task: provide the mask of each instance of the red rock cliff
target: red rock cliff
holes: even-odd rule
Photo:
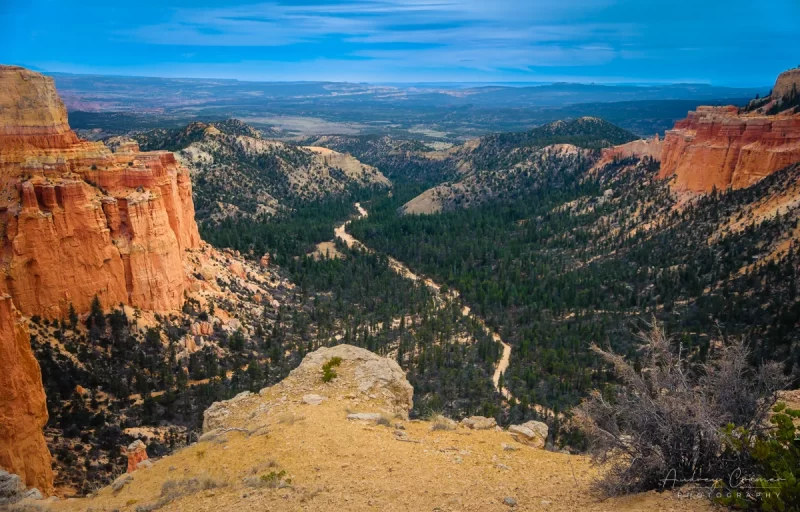
[[[32,352],[27,328],[8,296],[0,296],[0,468],[19,475],[29,487],[35,487],[47,495],[53,492],[53,474],[51,468],[51,460],[42,431],[48,419],[45,397],[39,365]]]
[[[140,153],[135,143],[120,144],[112,151],[102,143],[82,141],[68,128],[66,110],[56,92],[52,79],[19,67],[0,66],[0,270],[0,292],[10,295],[17,306],[25,315],[62,316],[71,302],[79,313],[87,311],[95,293],[106,306],[123,303],[149,310],[166,311],[180,308],[186,283],[182,261],[184,249],[199,247],[200,240],[194,217],[190,178],[186,169],[180,166],[169,152]]]
[[[766,115],[762,113],[763,109],[741,114],[735,106],[723,107],[700,107],[675,125],[674,129],[666,132],[661,159],[660,177],[665,178],[675,177],[674,188],[683,191],[708,192],[714,187],[720,190],[747,187],[772,173],[800,160],[800,115],[789,109],[777,115]],[[800,80],[800,73],[788,72],[781,75],[776,83],[775,91],[791,90],[791,82]]]

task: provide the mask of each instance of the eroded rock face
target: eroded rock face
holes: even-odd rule
[[[19,476],[26,486],[37,488],[45,494],[51,494],[53,490],[53,474],[51,468],[51,458],[42,431],[48,419],[45,395],[39,366],[30,347],[30,338],[26,325],[12,303],[10,296],[0,296],[0,467]]]
[[[715,188],[719,190],[744,188],[783,168],[800,161],[800,114],[787,103],[785,108],[780,107],[785,98],[794,90],[800,89],[800,68],[782,73],[778,78],[772,93],[759,108],[748,107],[749,112],[740,112],[736,106],[716,107],[700,107],[675,125],[674,129],[666,132],[661,158],[660,178],[670,178],[674,176],[673,188],[680,191],[708,192]],[[766,115],[774,112],[773,107],[780,113],[773,115]]]
[[[607,148],[601,149],[601,157],[595,167],[600,168],[616,160],[621,160],[632,157],[639,158],[651,158],[655,160],[660,160],[663,148],[663,140],[657,135],[652,138],[636,140],[628,143]]]
[[[784,72],[779,75],[773,88],[771,95],[772,97],[781,98],[788,96],[794,90],[800,91],[800,68],[795,68]]]
[[[675,124],[675,128],[666,132],[662,156],[659,177],[664,178],[675,176],[674,188],[684,191],[709,192],[715,187],[719,190],[743,188],[753,184],[772,173],[800,160],[800,115],[739,115],[737,107],[700,107],[694,112],[690,112],[687,118]]]
[[[71,302],[79,313],[87,311],[95,294],[105,306],[123,303],[149,310],[170,311],[180,307],[186,283],[182,261],[183,250],[199,247],[200,239],[194,217],[190,177],[169,152],[140,153],[136,144],[130,141],[117,141],[114,152],[102,143],[82,141],[69,129],[65,107],[56,93],[52,79],[19,67],[0,65],[0,243],[3,248],[0,263],[5,278],[0,281],[0,292],[9,294],[23,314],[59,317],[66,313]]]

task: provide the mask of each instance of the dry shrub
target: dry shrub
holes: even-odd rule
[[[291,480],[285,470],[278,471],[272,471],[268,473],[257,476],[246,477],[243,482],[247,487],[260,488],[280,489],[292,486],[291,485]]]
[[[430,416],[429,421],[432,423],[431,430],[438,431],[451,431],[456,429],[457,424],[452,420],[446,417],[442,413],[438,413]]]
[[[743,340],[735,340],[710,355],[707,364],[691,364],[681,345],[675,346],[655,320],[648,330],[640,333],[642,358],[640,372],[621,356],[593,345],[591,349],[612,366],[619,382],[613,391],[604,395],[596,390],[575,409],[576,420],[589,439],[593,462],[607,465],[607,472],[595,483],[598,489],[608,495],[662,488],[668,475],[679,482],[683,479],[727,478],[734,469],[749,462],[745,460],[733,460],[723,455],[725,450],[723,429],[730,424],[743,427],[750,432],[758,432],[764,424],[770,409],[776,401],[777,391],[787,384],[779,363],[766,363],[754,369],[748,362],[749,352]]]
[[[381,414],[381,415],[376,421],[376,425],[378,425],[390,427],[392,424],[392,418],[389,416],[385,414]]]
[[[136,507],[136,512],[149,512],[157,510],[173,501],[183,497],[192,495],[202,491],[226,486],[225,483],[206,475],[202,476],[180,480],[172,479],[165,481],[162,485],[160,498],[156,502],[144,505],[140,505]]]

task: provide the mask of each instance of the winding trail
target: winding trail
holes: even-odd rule
[[[490,329],[483,319],[472,314],[468,306],[462,305],[462,314],[469,317],[478,323],[489,336],[494,340],[502,345],[503,351],[501,358],[496,367],[492,378],[495,389],[507,400],[511,398],[511,392],[505,387],[500,388],[500,376],[505,373],[510,363],[511,353],[511,346],[503,341],[498,333]],[[389,255],[389,266],[399,275],[413,281],[420,281],[438,294],[442,294],[440,285],[429,278],[417,274],[412,271],[404,264]],[[335,228],[335,236],[351,248],[355,247],[370,252],[375,252],[345,230],[351,221],[349,220]],[[357,218],[362,218],[368,216],[368,212],[358,202],[354,205],[358,213]],[[448,298],[456,299],[460,296],[458,291],[451,289],[447,294]]]

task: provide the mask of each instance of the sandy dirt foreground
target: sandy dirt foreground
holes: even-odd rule
[[[157,510],[194,512],[209,511],[288,510],[329,511],[336,510],[371,511],[509,511],[695,511],[712,509],[705,501],[679,499],[669,493],[651,493],[604,501],[589,491],[589,481],[598,474],[585,457],[548,452],[516,443],[506,431],[473,431],[460,427],[454,431],[432,431],[430,422],[401,421],[410,442],[396,440],[394,425],[383,426],[346,420],[346,404],[329,400],[317,406],[297,404],[274,416],[266,435],[232,431],[218,440],[199,443],[156,462],[152,468],[135,471],[132,482],[116,493],[109,487],[102,489],[94,499],[69,500],[55,504],[51,510],[76,511],[132,511],[158,501],[165,481],[209,477],[224,486],[179,498]],[[248,487],[244,479],[283,470],[291,480],[291,487],[280,489]],[[517,506],[506,505],[505,498],[512,498]],[[518,450],[505,450],[504,443]]]
[[[507,431],[500,429],[476,431],[460,425],[453,430],[432,430],[433,423],[383,415],[381,422],[347,420],[348,413],[375,413],[385,410],[384,393],[359,390],[359,369],[347,362],[337,367],[338,377],[325,385],[315,371],[303,379],[292,378],[225,406],[226,410],[200,441],[131,474],[132,480],[115,492],[111,486],[99,490],[91,499],[72,499],[51,504],[54,511],[147,511],[154,510],[196,512],[227,511],[569,511],[693,511],[712,510],[708,501],[681,499],[671,493],[651,493],[605,500],[590,491],[590,482],[599,474],[586,457],[550,452],[518,443]],[[271,474],[284,480],[284,488],[260,483]],[[192,489],[190,481],[214,483]],[[319,405],[306,404],[311,396],[322,399]]]

